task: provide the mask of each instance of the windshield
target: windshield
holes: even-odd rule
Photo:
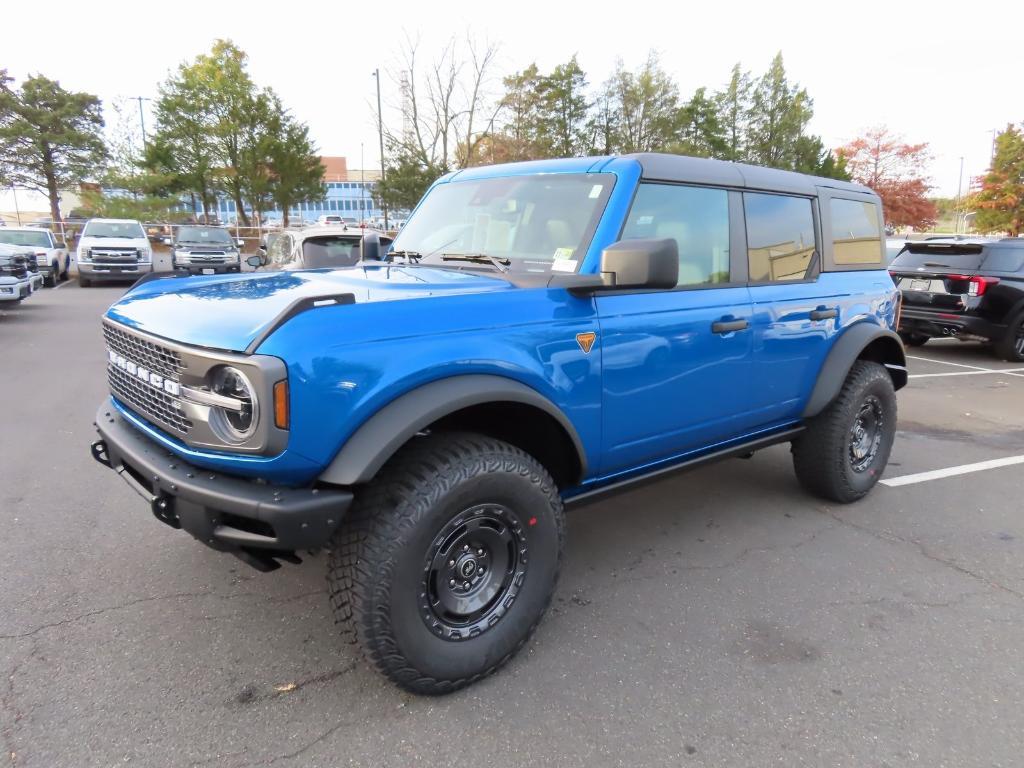
[[[86,224],[82,234],[82,237],[144,239],[145,235],[140,224],[136,222],[113,222],[91,221]]]
[[[416,251],[425,258],[458,255],[481,255],[506,260],[512,270],[576,272],[583,258],[614,182],[612,174],[545,174],[460,181],[441,184],[431,190],[396,238],[394,251]]]
[[[304,266],[309,268],[338,267],[352,266],[360,259],[360,238],[333,236],[323,236],[305,239],[302,244]]]
[[[19,246],[24,246],[50,248],[50,242],[48,234],[42,231],[29,232],[23,231],[6,231],[0,228],[0,243]]]
[[[179,229],[177,234],[176,243],[202,244],[232,245],[233,242],[228,232],[224,229],[213,227],[198,227],[186,226]]]

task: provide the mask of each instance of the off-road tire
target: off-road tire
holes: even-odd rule
[[[81,288],[86,288],[91,286],[91,279],[79,276],[78,281]]]
[[[536,459],[510,444],[474,433],[442,432],[417,438],[400,450],[368,487],[358,494],[350,514],[332,541],[327,574],[332,610],[345,640],[355,639],[364,657],[383,675],[410,692],[432,695],[448,693],[482,679],[497,670],[525,645],[545,613],[557,582],[565,536],[563,505],[552,477]],[[511,600],[502,596],[494,609],[501,614],[480,633],[453,640],[450,628],[439,625],[425,600],[429,589],[430,557],[440,536],[474,510],[489,505],[506,507],[520,524],[511,526],[521,538],[523,576]]]
[[[907,332],[900,332],[899,335],[905,345],[912,347],[919,347],[924,345],[932,338],[926,335]]]
[[[794,467],[798,480],[807,491],[822,498],[842,503],[854,502],[867,494],[879,479],[888,461],[896,431],[897,404],[892,379],[883,365],[858,359],[853,365],[837,397],[819,414],[808,421],[805,431],[793,442],[792,450]],[[867,407],[873,413],[876,405],[882,417],[878,443],[868,462],[857,470],[854,454],[855,431],[863,408]]]
[[[1011,362],[1024,362],[1024,312],[1013,319],[1007,327],[1007,331],[1002,338],[994,341],[993,350],[999,358]]]
[[[48,277],[44,278],[44,285],[51,288],[56,287],[59,281],[59,276],[57,268],[53,268]]]

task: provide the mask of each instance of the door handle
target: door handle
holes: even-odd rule
[[[728,320],[723,319],[712,323],[711,329],[714,334],[724,334],[748,328],[749,324],[746,319]]]
[[[837,318],[838,314],[838,310],[835,308],[827,309],[823,307],[820,307],[810,312],[810,319],[813,321]]]

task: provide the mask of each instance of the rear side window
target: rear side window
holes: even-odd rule
[[[1024,269],[1024,247],[993,247],[986,250],[983,266],[983,270],[994,272],[1015,273]]]
[[[833,244],[833,258],[837,265],[877,264],[881,257],[881,236],[877,205],[870,202],[833,198],[830,202]]]
[[[751,283],[796,281],[812,278],[817,270],[816,247],[812,203],[806,198],[757,193],[744,193],[748,245],[749,279]]]
[[[639,187],[622,235],[622,239],[671,238],[677,241],[680,261],[678,286],[710,285],[729,282],[729,227],[728,194],[726,190],[661,184],[645,183]]]

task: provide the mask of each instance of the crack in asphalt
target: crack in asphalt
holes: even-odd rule
[[[818,512],[834,520],[842,525],[849,527],[879,540],[891,543],[901,543],[915,548],[921,556],[989,587],[1011,595],[1024,601],[1024,593],[994,580],[961,565],[954,560],[940,556],[932,552],[920,541],[900,536],[896,534],[878,531],[869,527],[852,522],[841,517],[826,508],[814,507]]]
[[[180,592],[134,599],[120,604],[94,609],[75,616],[43,624],[25,632],[12,634],[0,634],[0,640],[24,639],[35,635],[45,630],[69,625],[91,617],[132,607],[136,605],[165,600],[208,597],[223,600],[229,600],[247,597],[263,597],[268,603],[287,602],[300,599],[317,594],[322,594],[327,591],[322,589],[295,595],[276,597],[267,597],[261,593],[247,592],[241,592],[224,595],[212,590],[193,592]]]
[[[845,600],[831,601],[825,605],[829,607],[870,607],[891,604],[920,607],[929,609],[948,608],[960,605],[970,598],[981,596],[985,593],[979,592],[966,592],[950,600],[942,602],[923,601],[906,598],[884,597],[859,600]]]

